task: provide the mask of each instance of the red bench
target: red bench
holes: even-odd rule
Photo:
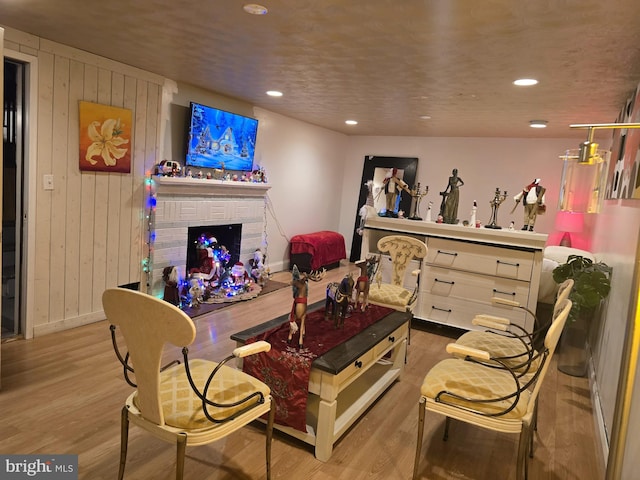
[[[346,258],[346,251],[344,238],[341,234],[331,231],[321,231],[309,234],[297,235],[291,238],[290,245],[290,269],[295,264],[301,272],[309,272],[322,269],[322,268],[329,269],[339,266],[339,261]]]

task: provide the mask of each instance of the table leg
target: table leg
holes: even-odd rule
[[[332,454],[337,406],[337,400],[329,401],[321,399],[319,403],[318,416],[318,422],[316,436],[315,455],[317,459],[324,462],[328,461]]]

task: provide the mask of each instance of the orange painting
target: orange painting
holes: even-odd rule
[[[130,173],[131,169],[131,156],[132,144],[131,140],[132,112],[128,109],[121,108],[81,101],[79,107],[80,137],[79,167],[81,171],[92,171]]]

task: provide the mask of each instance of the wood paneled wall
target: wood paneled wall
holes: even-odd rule
[[[144,284],[141,262],[146,254],[146,199],[145,176],[158,161],[163,77],[24,33],[8,29],[5,35],[5,55],[10,57],[13,50],[37,57],[37,119],[30,119],[37,122],[37,151],[29,170],[37,176],[35,191],[28,192],[28,213],[35,216],[36,251],[30,253],[35,264],[35,276],[26,280],[29,288],[34,288],[33,317],[26,322],[36,335],[87,323],[103,318],[101,296],[105,288],[137,282]],[[81,100],[130,109],[133,113],[132,144],[132,170],[130,174],[81,172],[79,168],[79,104]],[[54,191],[44,191],[42,179],[45,174],[54,174]]]

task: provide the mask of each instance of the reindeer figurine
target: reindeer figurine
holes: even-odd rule
[[[360,273],[355,283],[354,299],[354,303],[356,310],[361,299],[360,310],[363,312],[368,308],[368,297],[371,279],[372,278],[379,259],[375,256],[369,256],[365,259],[354,263],[360,269]]]
[[[325,310],[324,318],[327,319],[331,316],[333,318],[335,328],[344,327],[344,320],[346,316],[352,295],[354,284],[353,275],[350,273],[344,277],[340,283],[336,282],[332,282],[327,285],[326,295]]]
[[[302,349],[305,332],[305,321],[307,313],[308,279],[307,275],[299,272],[297,265],[294,265],[292,271],[292,279],[291,283],[293,294],[293,302],[292,309],[290,314],[288,343],[292,342],[293,335],[299,331],[299,348]],[[300,323],[300,327],[298,327],[298,320]]]

